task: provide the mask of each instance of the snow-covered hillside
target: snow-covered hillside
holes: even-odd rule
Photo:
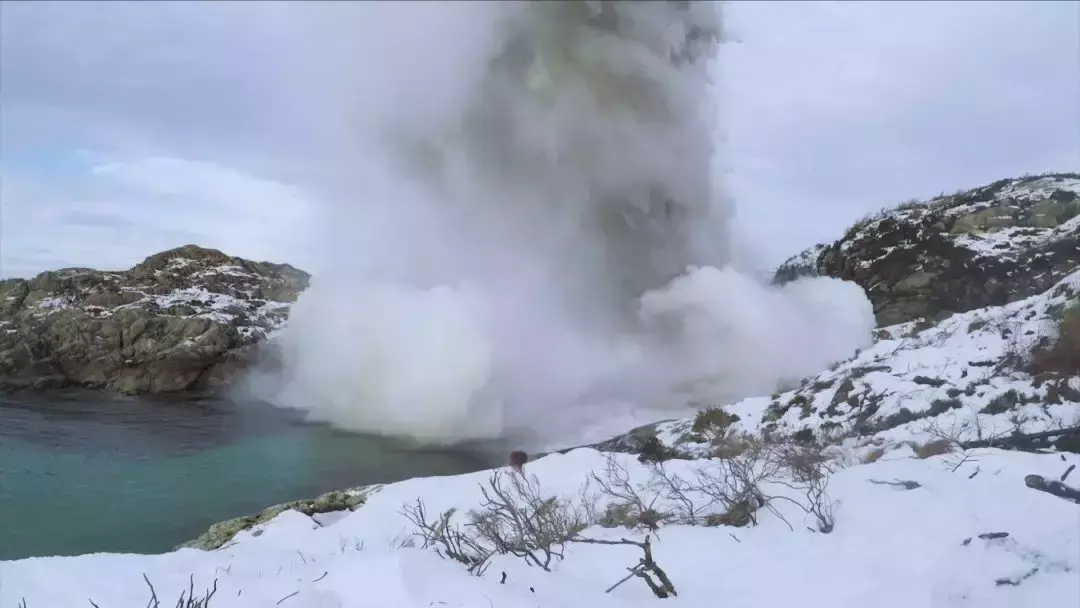
[[[873,346],[803,382],[798,388],[770,396],[751,398],[723,407],[723,411],[738,418],[723,423],[722,432],[773,433],[799,436],[827,444],[845,441],[870,446],[907,441],[1002,442],[1017,433],[1030,434],[1080,426],[1080,376],[1031,374],[1026,368],[1033,351],[1055,341],[1061,317],[1080,295],[1080,271],[1076,271],[1043,294],[1000,307],[989,307],[954,315],[939,323],[911,322],[880,329]],[[695,432],[693,419],[655,424],[656,435],[673,448],[695,455],[710,448],[715,431]]]

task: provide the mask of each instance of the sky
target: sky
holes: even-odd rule
[[[348,24],[331,7],[302,3],[222,2],[57,2],[4,0],[0,5],[0,277],[23,276],[68,265],[123,269],[162,249],[194,243],[255,259],[288,262],[318,272],[320,207],[342,191],[334,188],[342,163],[332,158],[348,148],[349,119],[340,99],[359,94],[345,76],[354,62],[380,61],[401,70],[391,57],[341,57],[334,47],[349,35]],[[737,237],[746,263],[767,269],[814,242],[836,239],[850,222],[890,204],[1033,172],[1080,170],[1080,2],[733,2],[726,8],[731,37],[716,67],[725,140],[720,159],[725,184],[737,207]]]

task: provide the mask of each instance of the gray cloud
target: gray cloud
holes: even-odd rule
[[[733,24],[744,43],[732,47],[724,63],[734,179],[745,220],[758,234],[773,229],[799,243],[834,237],[839,226],[881,206],[915,196],[927,196],[1022,173],[1080,168],[1080,3],[1021,2],[785,3],[740,3],[732,13]]]
[[[767,265],[812,242],[834,236],[846,223],[889,202],[953,190],[1017,173],[1080,168],[1080,4],[1074,2],[744,2],[730,6],[731,25],[740,42],[731,46],[718,68],[730,146],[724,158],[752,263]],[[150,251],[122,251],[165,243],[168,228],[206,237],[219,246],[267,252],[271,235],[296,218],[285,203],[266,203],[266,190],[235,188],[231,196],[261,196],[263,200],[236,200],[222,195],[182,205],[160,188],[102,185],[99,176],[80,176],[69,189],[43,184],[10,160],[27,150],[86,149],[132,160],[141,157],[185,159],[248,175],[254,183],[297,184],[313,197],[341,195],[331,180],[354,123],[348,107],[363,108],[364,91],[347,90],[339,79],[341,69],[404,69],[390,56],[347,56],[351,31],[347,9],[328,3],[187,2],[122,3],[7,1],[0,4],[0,165],[6,176],[39,183],[4,196],[0,273],[19,256],[25,269],[71,255],[30,255],[12,248],[11,219],[33,215],[43,240],[66,213],[42,211],[40,206],[70,207],[75,200],[94,213],[107,190],[109,212],[142,225],[150,234],[104,248],[108,257],[140,258]],[[243,231],[201,227],[191,214],[235,207],[223,216],[238,218],[261,209]],[[99,232],[80,232],[79,239],[106,238]],[[87,253],[100,244],[88,241],[76,249]]]
[[[87,227],[129,227],[138,226],[134,222],[114,213],[104,213],[91,211],[75,210],[65,214],[63,220],[64,225]]]

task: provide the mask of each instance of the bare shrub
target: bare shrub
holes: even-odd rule
[[[635,576],[643,580],[657,598],[663,599],[679,595],[665,572],[653,559],[651,549],[651,537],[647,535],[642,543],[623,538],[617,541],[613,541],[593,539],[580,539],[576,542],[591,544],[612,545],[632,545],[640,547],[644,554],[637,565],[628,568],[628,575],[605,590],[605,593],[609,593],[623,583]]]
[[[940,454],[945,455],[943,461],[948,469],[953,473],[966,464],[979,462],[975,457],[975,449],[982,447],[1006,447],[1011,439],[1024,437],[1022,430],[1029,418],[1018,411],[1009,416],[1010,427],[1001,431],[996,428],[984,428],[984,422],[973,408],[969,408],[970,416],[945,427],[934,420],[927,424],[923,430],[935,439],[924,445],[910,444],[917,458],[926,458]]]
[[[641,578],[656,596],[662,598],[676,596],[677,592],[666,574],[653,559],[649,535],[641,542],[625,539],[618,541],[592,539],[581,536],[586,527],[595,522],[595,502],[586,484],[580,495],[587,500],[579,507],[542,494],[536,477],[529,478],[516,474],[505,475],[497,470],[481,488],[483,498],[479,508],[468,512],[468,522],[464,528],[449,525],[455,510],[449,509],[433,522],[429,522],[421,499],[403,509],[403,513],[416,527],[425,547],[434,547],[441,557],[453,559],[465,565],[471,573],[482,577],[493,554],[507,554],[522,558],[529,564],[549,571],[553,562],[563,559],[564,547],[570,543],[609,545],[632,545],[641,548],[644,554],[627,577],[608,588],[607,593],[634,576]],[[593,475],[594,479],[604,479],[605,487],[631,504],[646,505],[624,469],[616,464],[604,477]]]
[[[711,443],[711,456],[716,458],[727,459],[738,457],[752,447],[752,445],[760,439],[745,433],[724,433],[716,436]]]
[[[460,526],[450,523],[457,510],[453,508],[446,510],[433,521],[429,521],[424,503],[418,498],[414,504],[403,506],[402,514],[416,527],[415,535],[422,540],[421,548],[433,548],[440,557],[453,560],[465,565],[468,572],[477,576],[483,574],[494,551],[466,533]]]
[[[768,485],[773,484],[803,492],[806,500],[787,499],[818,519],[820,531],[831,531],[834,524],[832,516],[833,504],[826,491],[829,471],[826,460],[819,448],[785,441],[768,442],[742,435],[737,450],[725,451],[723,457],[693,462],[683,474],[675,473],[666,463],[651,463],[648,482],[633,484],[629,475],[612,454],[608,455],[603,474],[593,474],[592,479],[602,495],[611,500],[600,522],[620,522],[627,527],[645,527],[654,531],[664,524],[745,526],[758,524],[758,511],[765,508],[787,522],[772,505],[776,497],[769,492]]]
[[[951,472],[955,472],[966,464],[977,462],[971,450],[965,449],[962,439],[968,432],[973,432],[979,437],[983,437],[983,430],[977,413],[973,412],[973,417],[958,423],[954,422],[949,428],[942,427],[935,421],[928,424],[924,430],[936,439],[924,445],[935,444],[934,450],[940,450],[947,457],[943,460],[945,465]],[[917,457],[920,457],[920,445],[912,443],[911,446]]]
[[[740,420],[739,416],[734,414],[730,414],[718,407],[709,407],[698,412],[695,418],[691,429],[693,433],[701,434],[706,432],[721,433],[725,431],[733,424]]]
[[[481,540],[500,554],[509,554],[522,558],[528,563],[549,571],[553,558],[563,559],[563,547],[575,539],[590,523],[586,516],[587,511],[567,502],[561,502],[554,496],[544,496],[540,491],[539,482],[535,476],[528,479],[521,475],[505,475],[497,470],[490,476],[486,487],[480,487],[483,497],[480,509],[468,512],[469,524]],[[510,483],[503,483],[508,476]]]
[[[779,482],[794,489],[798,489],[804,492],[804,498],[802,502],[785,497],[781,497],[795,504],[801,508],[809,515],[814,517],[817,531],[826,534],[831,533],[835,527],[835,511],[837,503],[830,498],[827,492],[829,479],[828,475],[822,475],[805,480],[800,484],[790,484],[786,482]]]
[[[773,504],[778,498],[791,502],[816,519],[818,532],[830,533],[835,525],[834,504],[827,492],[830,469],[819,447],[785,441],[768,441],[742,436],[739,451],[731,456],[685,463],[686,472],[675,472],[670,462],[646,462],[649,473],[645,481],[637,482],[616,455],[608,454],[602,471],[594,472],[580,491],[580,504],[545,495],[535,477],[495,471],[481,487],[482,499],[479,508],[469,511],[463,528],[450,523],[456,511],[451,509],[429,522],[422,500],[404,508],[404,514],[415,525],[425,548],[433,546],[440,555],[463,563],[471,573],[481,577],[493,554],[510,554],[546,571],[563,558],[568,544],[631,545],[641,548],[644,554],[636,565],[627,569],[630,574],[607,590],[611,590],[633,577],[641,578],[656,597],[665,598],[678,595],[668,576],[653,560],[649,535],[644,542],[629,540],[600,540],[582,536],[588,526],[642,528],[655,532],[664,524],[756,526],[760,509],[768,509],[793,529]],[[803,493],[801,499],[770,493],[770,485]]]
[[[654,483],[636,484],[632,482],[630,474],[613,455],[607,454],[603,471],[599,474],[595,472],[590,473],[590,482],[598,487],[600,495],[612,500],[608,503],[603,515],[597,516],[595,512],[598,495],[585,495],[583,502],[587,509],[593,509],[588,519],[605,527],[623,526],[629,528],[644,527],[654,531],[663,523],[667,523],[672,515],[668,512],[657,510],[656,505],[661,497]],[[652,463],[653,470],[663,470],[663,463]],[[588,486],[582,491],[588,492]]]
[[[701,508],[720,507],[721,512],[714,514],[731,522],[727,525],[757,525],[757,511],[769,502],[762,488],[763,484],[779,477],[781,465],[769,445],[760,440],[745,443],[743,450],[735,456],[707,461],[692,468],[694,479],[684,487],[669,487],[669,494],[675,497],[681,494],[695,493],[707,497],[709,502]]]
[[[194,574],[189,575],[189,587],[186,591],[182,591],[178,599],[174,604],[175,608],[209,608],[211,600],[217,592],[217,579],[214,580],[211,588],[204,591],[201,597],[196,597],[194,589]],[[149,608],[161,608],[161,603],[156,593],[156,589],[147,576],[144,573],[143,577],[144,581],[149,588],[150,596],[146,605]],[[101,608],[91,599],[89,602],[93,608]],[[21,608],[26,608],[25,598],[20,605]]]
[[[778,442],[772,447],[781,467],[788,472],[796,482],[807,482],[827,475],[831,472],[828,465],[828,460],[820,446],[812,444],[785,442]]]
[[[467,523],[463,526],[450,523],[457,511],[450,508],[433,521],[429,521],[422,501],[403,507],[403,513],[416,528],[417,534],[423,541],[422,548],[435,548],[439,555],[463,563],[472,574],[482,575],[491,557],[496,554],[508,554],[522,558],[529,564],[549,571],[554,559],[562,559],[564,546],[578,536],[590,523],[586,510],[541,494],[537,478],[495,471],[481,488],[482,498],[480,507],[467,513]]]

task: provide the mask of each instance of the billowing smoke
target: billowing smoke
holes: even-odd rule
[[[716,176],[718,106],[710,76],[722,33],[718,3],[704,2],[361,3],[331,16],[355,24],[349,70],[340,76],[357,111],[339,130],[352,177],[347,193],[328,208],[327,264],[293,309],[283,340],[286,373],[283,387],[275,387],[275,400],[345,429],[408,436],[433,443],[527,435],[572,443],[585,428],[617,424],[630,408],[673,411],[692,404],[771,392],[779,382],[816,372],[868,342],[874,317],[860,288],[829,279],[803,280],[778,289],[731,268],[731,207]]]

